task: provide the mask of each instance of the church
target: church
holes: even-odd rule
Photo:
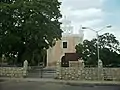
[[[71,21],[67,20],[65,17],[62,21],[61,29],[63,30],[62,36],[61,40],[59,40],[57,41],[55,46],[48,49],[47,52],[47,66],[56,66],[56,63],[61,60],[61,59],[64,55],[66,53],[74,53],[76,52],[75,47],[76,45],[83,42],[83,39],[84,35],[82,30],[80,28],[79,33],[75,34],[73,33],[73,29],[74,31],[72,24],[71,26]]]

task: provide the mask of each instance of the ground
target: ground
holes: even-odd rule
[[[29,81],[1,81],[0,84],[0,90],[120,90],[120,86],[118,85],[85,85],[67,84],[54,83],[46,82],[48,83],[44,82]]]

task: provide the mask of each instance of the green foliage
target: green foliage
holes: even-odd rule
[[[113,34],[106,33],[104,34],[99,36],[99,46],[100,54],[100,58],[103,62],[103,63],[105,66],[110,65],[115,65],[120,64],[120,53],[119,55],[120,51],[119,42]],[[98,62],[97,57],[97,39],[92,39],[91,41],[87,40],[85,40],[84,39],[83,44],[80,44],[76,45],[76,52],[79,53],[80,57],[84,60],[86,65],[97,65],[97,60]]]
[[[41,51],[45,48],[47,49],[51,46],[53,46],[53,42],[61,38],[62,29],[61,31],[60,26],[61,23],[58,21],[61,17],[60,11],[59,10],[61,3],[56,0],[0,0],[0,56],[4,53],[6,57],[11,58],[11,57],[16,58],[17,62],[21,63],[22,61],[26,59],[30,62],[35,59],[33,57],[34,53],[37,53],[37,55],[41,55]]]

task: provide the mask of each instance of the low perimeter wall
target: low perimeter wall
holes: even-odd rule
[[[99,68],[95,67],[93,68],[83,67],[79,66],[80,64],[72,62],[71,64],[70,62],[70,67],[61,67],[60,63],[57,64],[57,70],[56,74],[57,74],[56,78],[58,79],[69,80],[99,80],[114,81],[120,81],[120,68],[101,68],[103,67]]]
[[[19,78],[24,77],[27,75],[27,71],[22,67],[0,67],[0,76],[3,77],[15,77]]]

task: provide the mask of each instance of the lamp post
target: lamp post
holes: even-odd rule
[[[99,34],[98,33],[103,30],[107,28],[111,28],[113,26],[109,25],[102,28],[103,29],[97,30],[97,31],[91,28],[87,27],[82,27],[82,29],[87,29],[91,30],[95,32],[97,37],[97,52],[98,64],[98,68],[99,66],[100,57],[99,46]]]

